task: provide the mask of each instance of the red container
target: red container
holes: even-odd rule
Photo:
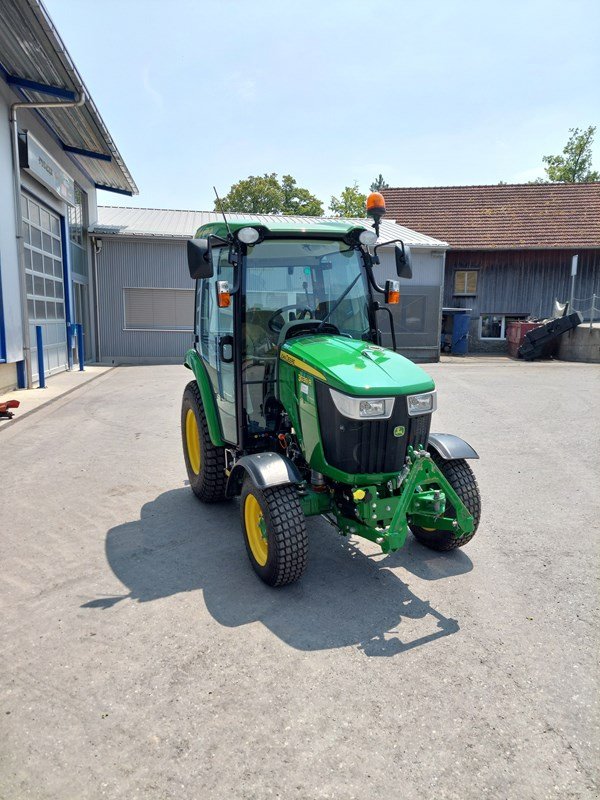
[[[513,358],[518,358],[518,350],[523,341],[525,334],[534,329],[540,327],[541,323],[536,322],[522,321],[517,320],[509,323],[506,330],[506,336],[508,344],[508,355]]]

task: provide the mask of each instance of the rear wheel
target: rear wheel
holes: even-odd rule
[[[181,415],[181,426],[184,457],[191,488],[199,499],[208,503],[225,500],[226,481],[224,448],[213,445],[210,436],[199,389],[196,381],[191,381],[184,390]]]
[[[295,488],[290,486],[282,486],[259,490],[248,476],[242,487],[240,508],[242,526],[246,548],[250,561],[255,571],[264,582],[271,586],[282,586],[293,582],[300,578],[306,566],[308,547],[308,539],[304,514]]]
[[[440,530],[411,526],[411,530],[416,539],[422,544],[432,549],[440,551],[448,551],[464,546],[473,538],[479,525],[481,510],[481,502],[479,490],[474,474],[466,460],[462,459],[445,460],[433,452],[432,457],[438,467],[474,518],[474,531],[464,536],[458,537],[451,531]],[[455,517],[457,513],[451,504],[447,503],[444,516]]]

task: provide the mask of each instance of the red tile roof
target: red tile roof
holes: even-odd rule
[[[600,248],[600,183],[580,184],[556,184],[537,184],[394,188],[383,190],[386,202],[388,219],[393,219],[399,224],[448,242],[453,249]]]

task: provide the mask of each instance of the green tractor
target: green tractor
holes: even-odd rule
[[[204,503],[217,503],[240,495],[241,524],[249,560],[260,578],[273,587],[297,581],[306,567],[308,547],[306,516],[321,515],[343,536],[358,535],[378,544],[385,554],[402,548],[409,530],[425,546],[444,552],[465,545],[475,534],[480,518],[480,494],[467,459],[479,458],[471,446],[454,435],[430,433],[430,421],[437,404],[434,382],[424,370],[396,352],[382,346],[377,316],[387,312],[395,345],[392,314],[372,296],[381,293],[387,304],[399,301],[399,280],[387,280],[383,287],[377,281],[379,219],[384,211],[382,195],[371,195],[368,208],[374,227],[336,220],[256,219],[216,222],[202,226],[188,245],[189,275],[196,280],[195,337],[184,361],[195,377],[184,390],[181,419],[184,456],[191,489]],[[412,278],[409,249],[400,240],[394,243],[397,277]]]

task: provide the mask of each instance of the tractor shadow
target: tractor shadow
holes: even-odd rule
[[[300,582],[277,590],[266,586],[255,575],[246,556],[239,520],[239,506],[236,501],[214,506],[201,505],[187,487],[163,493],[142,507],[140,519],[109,529],[106,539],[107,560],[116,577],[130,590],[128,594],[91,600],[83,608],[108,609],[125,598],[145,602],[201,589],[207,609],[217,622],[231,628],[258,620],[289,646],[306,651],[356,646],[369,656],[392,656],[457,632],[459,622],[441,613],[411,591],[388,567],[402,567],[423,580],[435,580],[471,571],[473,562],[460,550],[447,554],[429,552],[410,537],[404,549],[388,556],[364,554],[354,543],[339,536],[322,518],[308,519],[310,543],[309,566]]]

